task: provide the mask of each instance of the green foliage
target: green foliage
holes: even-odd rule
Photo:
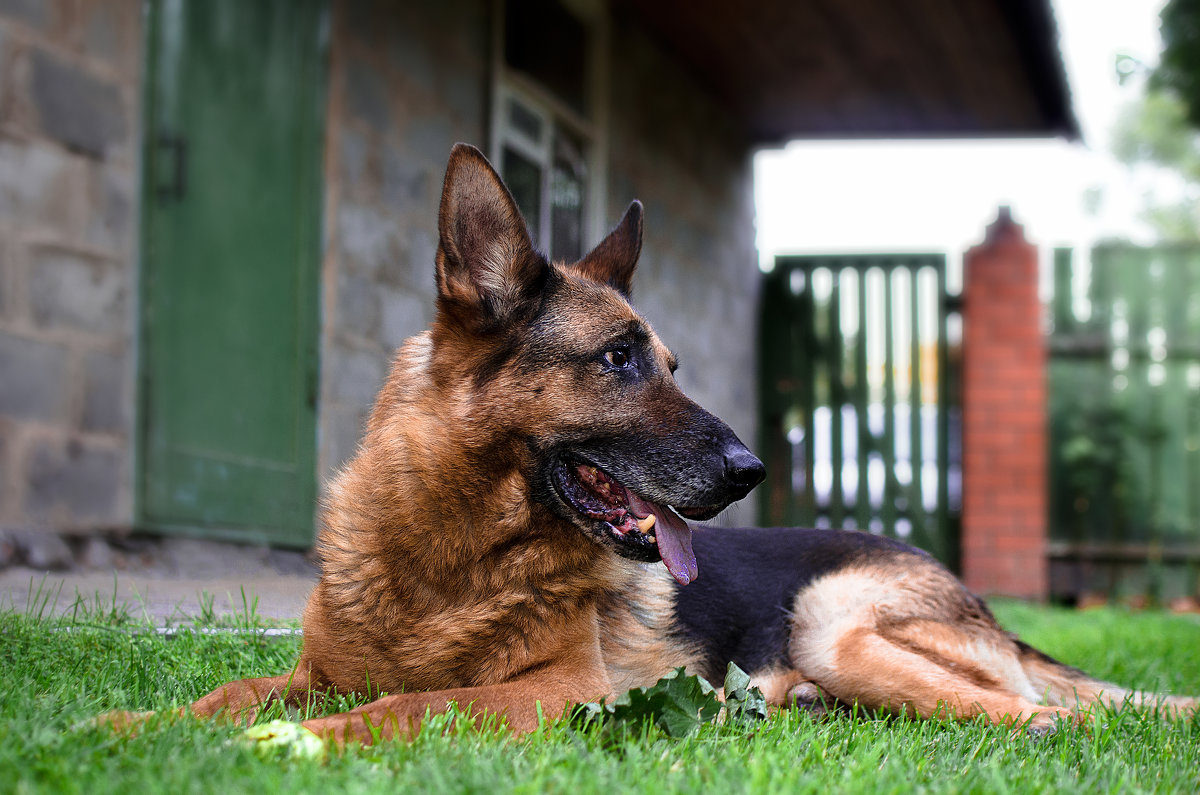
[[[1113,132],[1113,152],[1118,159],[1129,165],[1148,163],[1178,174],[1192,189],[1182,198],[1166,200],[1151,196],[1146,197],[1145,218],[1163,240],[1175,242],[1200,240],[1200,136],[1189,124],[1186,105],[1175,94],[1151,89],[1139,100],[1124,109]]]
[[[611,703],[590,703],[579,706],[574,714],[578,725],[600,724],[610,731],[621,732],[651,724],[671,738],[684,738],[695,734],[701,726],[717,719],[723,707],[712,685],[702,677],[684,674],[684,668],[678,668],[649,688],[635,688],[623,694]],[[767,717],[766,701],[759,689],[750,685],[750,676],[730,661],[724,685],[726,720],[739,724],[747,724]]]
[[[1200,128],[1200,0],[1170,0],[1162,10],[1160,26],[1164,47],[1160,63],[1153,74],[1153,85],[1171,91],[1182,101],[1187,119],[1193,127]]]

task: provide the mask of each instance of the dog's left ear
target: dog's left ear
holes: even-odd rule
[[[585,277],[611,286],[627,297],[631,296],[632,278],[641,252],[643,231],[643,209],[640,201],[634,200],[629,206],[622,219],[609,235],[584,257],[571,267]]]
[[[525,223],[511,194],[481,152],[473,146],[459,143],[452,150],[445,178],[439,216],[439,244],[437,253],[438,308],[452,315],[474,332],[486,332],[511,320],[535,302],[548,277],[549,265],[533,248]]]

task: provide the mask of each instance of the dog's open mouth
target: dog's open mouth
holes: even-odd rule
[[[684,586],[696,578],[698,570],[692,546],[691,529],[679,514],[695,519],[711,518],[720,508],[678,509],[646,500],[620,483],[602,469],[588,464],[561,462],[555,472],[555,483],[563,499],[584,517],[604,523],[610,538],[640,557],[655,550],[673,577]]]

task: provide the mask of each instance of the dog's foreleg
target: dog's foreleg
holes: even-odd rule
[[[198,717],[207,718],[218,716],[240,723],[250,723],[262,708],[274,701],[281,700],[290,705],[298,705],[320,687],[320,683],[311,677],[307,671],[298,668],[291,673],[272,677],[252,678],[234,681],[223,685],[191,704],[187,711]]]
[[[426,715],[444,713],[453,702],[477,725],[485,714],[498,717],[514,733],[527,733],[537,728],[541,718],[551,722],[562,716],[568,704],[592,701],[609,695],[607,677],[602,671],[590,676],[581,676],[577,673],[560,676],[531,676],[498,685],[390,695],[348,712],[306,721],[302,725],[324,739],[331,740],[340,745],[352,739],[364,744],[396,737],[413,737]]]

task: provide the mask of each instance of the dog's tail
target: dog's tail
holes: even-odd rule
[[[1064,664],[1024,642],[1016,640],[1021,666],[1034,687],[1049,705],[1083,709],[1098,703],[1117,709],[1128,707],[1146,710],[1157,710],[1169,717],[1193,715],[1200,710],[1200,699],[1193,697],[1165,695],[1132,690],[1096,679],[1080,669]]]

